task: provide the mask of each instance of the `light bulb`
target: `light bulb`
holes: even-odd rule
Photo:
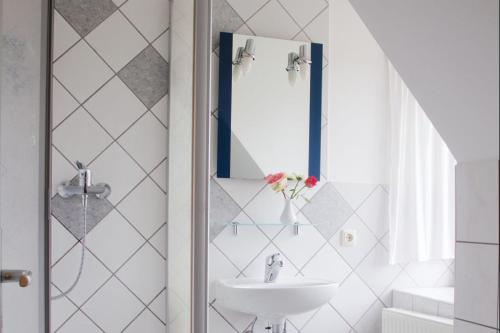
[[[244,56],[241,60],[242,71],[244,75],[248,74],[250,71],[252,66],[253,60],[254,59],[250,56]]]
[[[289,70],[288,73],[288,80],[291,86],[294,86],[296,82],[297,76],[297,71],[293,70]]]
[[[238,81],[238,80],[241,76],[242,72],[241,65],[234,65],[233,72],[233,80],[234,82]]]
[[[301,78],[304,80],[305,80],[309,77],[310,69],[310,65],[308,63],[304,62],[299,65]]]

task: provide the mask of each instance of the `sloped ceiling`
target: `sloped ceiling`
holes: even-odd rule
[[[357,0],[349,0],[430,118],[457,159],[461,161],[499,158],[499,0],[493,0]]]

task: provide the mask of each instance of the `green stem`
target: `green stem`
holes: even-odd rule
[[[285,199],[287,199],[286,195],[284,191],[281,191],[281,192],[283,195]]]
[[[299,196],[297,195],[306,187],[305,183],[296,193],[295,196]]]
[[[299,180],[297,180],[294,188],[292,191],[291,199],[294,199],[296,197],[295,192],[296,191],[299,184]]]

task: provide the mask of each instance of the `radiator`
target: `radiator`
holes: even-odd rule
[[[382,310],[382,333],[453,333],[453,320],[447,318],[428,315],[410,311],[392,308],[387,308]]]

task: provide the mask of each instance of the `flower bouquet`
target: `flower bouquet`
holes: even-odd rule
[[[281,215],[280,220],[283,224],[293,224],[297,222],[297,218],[293,207],[292,200],[295,200],[301,197],[308,201],[309,201],[302,193],[305,189],[315,187],[318,181],[315,176],[304,177],[304,176],[293,174],[287,174],[283,172],[271,174],[266,177],[266,181],[275,192],[282,194],[285,200],[285,204],[283,212]]]

